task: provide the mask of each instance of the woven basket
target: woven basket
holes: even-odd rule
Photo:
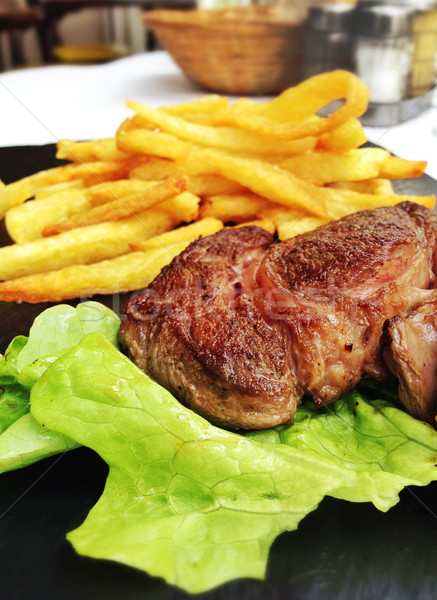
[[[186,11],[164,10],[149,11],[145,15],[145,26],[154,32],[159,43],[171,56],[188,78],[203,88],[210,91],[236,95],[264,95],[275,94],[301,81],[302,77],[302,52],[303,24],[298,21],[283,21],[271,8],[264,6],[255,6],[221,10],[190,10]]]

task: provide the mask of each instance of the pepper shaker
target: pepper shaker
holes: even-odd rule
[[[308,12],[307,25],[304,40],[304,77],[309,77],[316,74],[337,69],[353,70],[352,55],[352,43],[351,30],[353,6],[347,3],[330,4],[310,7]]]

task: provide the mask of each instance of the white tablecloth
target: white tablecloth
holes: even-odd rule
[[[81,66],[52,66],[19,70],[0,74],[0,146],[39,145],[55,142],[63,138],[82,140],[113,136],[120,122],[132,114],[125,104],[125,100],[134,100],[154,106],[173,104],[199,97],[204,93],[188,80],[164,51],[136,55],[101,65]],[[386,128],[365,128],[368,139],[405,158],[428,161],[427,173],[437,179],[437,135],[432,133],[437,127],[437,108],[432,108],[413,119],[402,124]]]

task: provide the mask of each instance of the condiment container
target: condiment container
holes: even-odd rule
[[[433,86],[435,79],[435,63],[437,48],[437,3],[421,0],[416,0],[408,3],[415,9],[413,24],[414,50],[411,72],[409,95],[412,97],[416,97],[425,93]]]
[[[362,3],[354,13],[353,29],[355,37],[354,56],[355,72],[369,88],[370,94],[370,103],[392,104],[401,102],[407,95],[408,85],[413,55],[413,21],[414,11],[407,7],[388,4],[381,5]]]
[[[336,3],[309,7],[304,42],[304,76],[309,77],[316,74],[336,69],[353,70],[352,55],[352,43],[351,30],[353,6],[347,3]]]
[[[413,25],[412,23],[414,49],[407,95],[410,99],[428,93],[435,83],[436,69],[437,37],[437,0],[358,0],[358,8],[374,5],[386,4],[404,7],[413,10]]]

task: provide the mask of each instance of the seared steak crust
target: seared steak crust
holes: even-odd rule
[[[179,399],[212,422],[227,428],[262,428],[290,421],[296,409],[296,403],[301,394],[300,387],[291,373],[282,330],[274,323],[270,324],[262,317],[253,301],[253,268],[274,240],[269,233],[257,227],[245,227],[232,230],[224,230],[193,243],[167,266],[144,293],[133,297],[127,306],[120,333],[120,342],[128,348],[132,358],[143,370],[169,390]]]
[[[426,290],[434,285],[433,263],[435,259],[437,220],[431,210],[406,201],[396,206],[357,213],[308,233],[276,244],[266,231],[252,226],[224,230],[193,243],[166,268],[144,292],[133,296],[127,305],[120,330],[120,341],[140,367],[182,401],[215,424],[229,428],[265,428],[292,421],[298,403],[305,392],[318,404],[327,404],[353,388],[365,374],[380,379],[392,377],[382,358],[381,339],[384,322],[416,305]]]
[[[432,265],[436,234],[436,218],[428,208],[406,202],[393,207],[359,212],[305,234],[272,246],[263,259],[257,273],[258,282],[267,291],[263,301],[265,314],[268,320],[281,320],[288,331],[294,373],[306,392],[319,404],[332,402],[356,385],[365,373],[382,380],[388,375],[380,351],[380,338],[384,320],[408,309],[416,301],[418,288],[429,288],[433,278]]]

